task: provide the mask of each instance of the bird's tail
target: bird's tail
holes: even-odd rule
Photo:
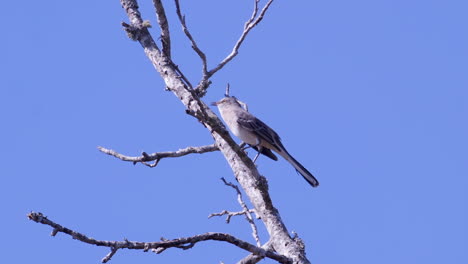
[[[301,164],[296,160],[284,149],[283,150],[280,154],[284,154],[285,155],[281,155],[288,161],[289,161],[299,174],[302,175],[305,180],[313,187],[317,187],[319,184],[318,180]]]

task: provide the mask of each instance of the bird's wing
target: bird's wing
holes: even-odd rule
[[[252,115],[248,116],[240,116],[237,121],[239,125],[248,130],[254,132],[259,136],[261,140],[263,140],[267,142],[271,145],[276,148],[276,151],[280,151],[284,148],[281,142],[281,140],[277,133],[267,125],[257,118]]]

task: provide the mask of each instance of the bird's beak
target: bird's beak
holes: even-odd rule
[[[212,102],[211,105],[213,106],[217,106],[218,102]]]

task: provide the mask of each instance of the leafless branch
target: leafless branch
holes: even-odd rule
[[[144,21],[141,17],[141,15],[138,9],[138,5],[137,1],[131,0],[121,0],[122,7],[124,8],[130,20],[131,24],[128,24],[122,21],[122,25],[127,34],[129,38],[140,43],[145,49],[145,53],[150,54],[159,53],[159,48],[156,44],[154,40],[148,30],[151,26],[148,20]],[[170,66],[174,69],[177,74],[177,78],[182,80],[191,90],[193,87],[189,80],[183,74],[178,67],[170,58],[170,56],[166,56],[165,59],[166,59],[165,64]],[[162,32],[161,35],[163,43],[163,52],[170,52],[170,41],[169,34],[163,34],[164,29],[160,22],[163,22],[158,20]],[[172,87],[166,86],[167,91]],[[161,9],[159,10],[163,12],[165,10]]]
[[[185,16],[181,14],[180,4],[179,0],[175,0],[176,10],[177,15],[182,26],[183,31],[189,40],[190,40],[192,47],[201,59],[202,61],[202,74],[203,72],[202,80],[206,80],[208,79],[207,74],[207,62],[206,55],[201,50],[198,46],[196,42],[188,29],[187,24],[186,26]]]
[[[290,259],[284,256],[278,254],[272,251],[268,251],[237,238],[231,235],[222,233],[208,233],[197,235],[190,237],[159,241],[157,242],[146,242],[130,241],[126,239],[122,241],[109,241],[97,240],[78,232],[62,226],[50,220],[41,213],[32,212],[27,215],[29,219],[35,222],[51,226],[54,230],[55,233],[61,232],[71,236],[72,238],[88,244],[110,248],[111,252],[102,259],[103,263],[109,261],[114,254],[120,249],[133,249],[147,251],[150,249],[160,250],[161,249],[175,248],[188,249],[192,247],[198,242],[210,240],[221,241],[227,242],[254,254],[270,258],[281,263],[292,263]]]
[[[252,28],[253,28],[262,20],[264,16],[271,4],[272,4],[273,0],[269,0],[265,5],[256,19],[255,17],[258,11],[258,0],[254,0],[254,6],[252,15],[250,19],[245,23],[243,32],[238,40],[234,46],[230,54],[221,62],[214,68],[208,71],[208,77],[211,77],[215,73],[221,69],[238,54],[238,51],[241,45]]]
[[[226,219],[226,223],[230,223],[230,220],[233,216],[244,215],[247,213],[244,211],[233,212],[225,210],[224,210],[218,213],[213,213],[208,216],[208,218],[211,218],[215,216],[222,216],[227,215]],[[253,209],[249,209],[248,213],[255,213],[255,210]]]
[[[171,58],[171,43],[169,25],[166,15],[164,7],[161,0],[152,0],[155,7],[159,25],[161,32],[162,52],[169,58]],[[182,79],[187,85],[191,89],[193,89],[193,86],[176,64],[171,60],[171,63]]]
[[[165,11],[162,3],[161,0],[153,0],[154,7],[155,7],[159,25],[161,30],[161,32],[162,52],[170,58],[171,56],[171,43],[169,27],[168,20],[167,20]]]
[[[225,92],[224,96],[225,94],[225,97],[229,97],[230,91],[230,85],[231,84],[227,83]]]
[[[208,71],[207,66],[207,59],[205,54],[201,51],[186,25],[185,16],[181,13],[179,0],[175,0],[176,8],[176,12],[185,34],[190,41],[193,49],[198,54],[202,61],[202,71],[203,75],[201,80],[195,89],[200,98],[206,94],[206,90],[211,83],[208,79],[221,69],[238,54],[238,50],[248,34],[251,29],[253,28],[263,19],[264,15],[274,0],[269,0],[265,5],[257,18],[258,10],[258,4],[260,0],[254,0],[254,5],[251,17],[249,19],[244,25],[244,29],[240,37],[234,46],[230,54],[221,62],[214,68]]]
[[[252,234],[255,240],[256,240],[257,246],[261,246],[260,240],[258,234],[258,230],[256,225],[251,214],[250,210],[247,206],[245,202],[243,201],[242,194],[238,186],[230,182],[227,182],[222,176],[221,180],[225,183],[224,184],[233,188],[237,193],[238,202],[241,206],[243,209],[244,214],[252,229]]]
[[[171,158],[184,156],[186,155],[195,153],[200,154],[208,152],[219,151],[218,147],[214,144],[210,144],[212,145],[208,145],[196,147],[191,146],[186,148],[171,152],[158,152],[150,154],[143,152],[141,156],[127,156],[119,153],[113,150],[98,146],[99,150],[104,153],[115,157],[121,160],[133,162],[134,165],[139,162],[150,167],[154,167],[158,164],[161,159],[171,157]],[[152,164],[146,163],[150,161],[156,161]]]
[[[259,0],[253,0],[254,4],[253,11],[251,17],[246,23],[244,27],[245,27],[253,21],[257,15],[258,11],[258,3],[261,1]]]
[[[239,264],[253,264],[257,263],[263,259],[264,257],[252,254],[250,254],[236,263]],[[262,248],[268,251],[273,250],[272,242],[271,240],[262,246]]]
[[[107,263],[114,255],[117,251],[119,249],[112,247],[111,246],[111,251],[100,261],[103,263]]]

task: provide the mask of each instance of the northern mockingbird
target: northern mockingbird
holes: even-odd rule
[[[291,164],[295,168],[297,172],[303,176],[308,183],[314,187],[318,187],[319,183],[315,177],[311,173],[289,154],[283,145],[280,138],[276,132],[267,125],[244,109],[239,103],[235,97],[225,97],[217,102],[211,104],[217,106],[223,119],[233,134],[240,138],[245,143],[251,146],[259,152],[254,159],[254,163],[259,153],[261,153],[277,161],[277,157],[270,151],[272,150],[279,154]]]

